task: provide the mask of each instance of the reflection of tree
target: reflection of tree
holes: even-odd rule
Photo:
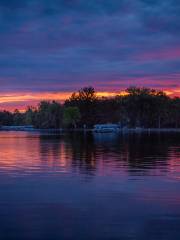
[[[63,167],[69,170],[75,171],[84,174],[92,175],[99,171],[107,171],[113,174],[113,172],[119,173],[128,170],[129,174],[134,174],[136,172],[143,175],[152,174],[152,170],[160,169],[166,170],[168,166],[168,162],[172,156],[172,146],[177,146],[179,141],[173,136],[162,134],[153,134],[149,135],[145,134],[137,135],[139,134],[132,134],[123,136],[121,135],[101,135],[82,133],[79,132],[75,133],[74,132],[61,136],[46,136],[42,135],[40,138],[40,154],[42,161],[42,165],[45,167],[54,167],[56,172],[57,170]]]
[[[103,135],[95,136],[96,150],[101,149],[101,151],[96,154],[99,158],[99,153],[101,153],[101,159],[103,159],[103,163],[104,167],[111,167],[111,170],[116,172],[121,170],[125,171],[125,167],[131,175],[136,173],[134,172],[139,172],[136,174],[145,174],[143,175],[152,174],[152,170],[160,170],[167,171],[168,165],[172,157],[172,152],[177,151],[177,148],[174,149],[173,146],[179,146],[179,138],[177,135],[165,134],[161,134],[155,133],[150,135],[146,134],[131,134],[115,136],[109,136]]]
[[[163,167],[163,170],[167,168],[168,162],[168,157],[169,143],[166,138],[162,135],[156,134],[152,134],[151,136],[147,135],[138,135],[134,134],[136,135],[130,135],[125,141],[124,146],[126,146],[126,150],[128,153],[128,165],[129,171],[133,173],[133,172],[137,171],[143,173],[141,174],[146,174],[153,169],[155,169]]]
[[[61,167],[62,165],[62,161],[64,161],[63,156],[64,158],[64,143],[60,137],[55,135],[40,135],[39,142],[39,150],[41,161],[42,166],[47,167],[56,167],[54,168]]]
[[[97,161],[95,147],[93,139],[91,134],[77,133],[72,133],[65,136],[66,147],[67,149],[66,150],[67,152],[70,147],[71,149],[71,156],[69,156],[72,160],[72,165],[73,169],[79,170],[83,173],[89,174],[93,174],[93,173],[96,169],[96,159]]]
[[[40,152],[42,163],[46,166],[55,166],[59,168],[63,167],[67,168],[69,167],[73,169],[80,170],[82,173],[91,174],[95,171],[96,165],[96,159],[92,135],[86,135],[79,133],[70,133],[63,136],[53,135],[40,135]]]

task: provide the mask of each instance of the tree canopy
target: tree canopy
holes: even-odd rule
[[[37,107],[29,106],[23,114],[17,110],[13,112],[3,111],[0,112],[0,125],[32,125],[37,128],[43,128],[45,129],[50,128],[73,127],[73,128],[80,127],[91,127],[95,124],[100,123],[119,123],[123,126],[132,127],[158,128],[167,127],[172,127],[176,128],[180,127],[180,98],[171,98],[161,91],[149,88],[129,87],[124,95],[118,94],[117,96],[109,98],[107,97],[97,97],[96,90],[92,87],[85,87],[72,94],[70,98],[65,101],[63,105],[55,101],[41,101]]]

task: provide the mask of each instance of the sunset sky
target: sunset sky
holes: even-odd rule
[[[54,99],[62,101],[72,93],[82,87],[91,85],[95,87],[99,94],[112,95],[113,92],[118,92],[131,85],[151,87],[167,91],[171,95],[180,95],[180,0],[174,0],[53,0],[0,0],[0,109],[6,108],[11,110],[15,108],[24,109],[26,105],[32,105],[43,99]]]

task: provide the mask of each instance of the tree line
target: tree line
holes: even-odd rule
[[[28,106],[26,111],[22,113],[17,110],[13,112],[3,111],[0,112],[0,125],[8,125],[6,126],[15,125],[15,126],[22,125],[32,125],[36,128],[46,129],[51,128],[56,129],[65,127],[68,128],[91,128],[94,124],[113,123],[118,123],[123,127],[128,127],[133,128],[137,127],[152,128],[180,128],[180,97],[171,98],[162,91],[149,88],[140,87],[130,87],[125,90],[125,94],[121,94],[113,97],[97,97],[96,90],[92,87],[85,87],[74,93],[62,104],[56,101],[41,101],[37,107]]]

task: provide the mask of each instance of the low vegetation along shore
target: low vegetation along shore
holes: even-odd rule
[[[12,113],[4,110],[0,112],[0,123],[1,127],[6,126],[20,126],[22,125],[27,126],[31,125],[37,129],[92,129],[95,124],[114,123],[118,123],[122,128],[135,129],[143,128],[147,130],[165,129],[177,130],[180,126],[180,97],[171,98],[161,91],[153,89],[147,88],[129,87],[131,88],[126,89],[125,94],[109,98],[107,97],[97,97],[94,87],[84,87],[74,94],[62,104],[55,101],[41,101],[37,107],[28,106],[26,111],[22,113],[16,110]]]

